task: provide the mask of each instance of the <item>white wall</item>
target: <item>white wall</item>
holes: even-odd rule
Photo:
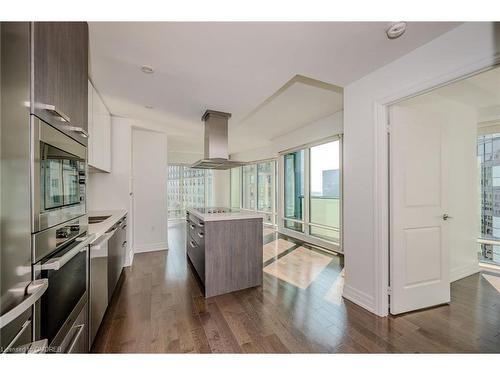
[[[126,265],[130,265],[133,259],[134,250],[133,246],[134,240],[134,222],[133,203],[131,195],[132,191],[132,128],[143,128],[160,132],[162,128],[157,128],[142,123],[136,120],[112,116],[111,135],[111,150],[112,154],[111,158],[112,166],[111,173],[90,173],[88,181],[87,207],[89,211],[93,211],[123,209],[127,210],[129,218],[127,235],[129,240],[127,244],[127,258]],[[164,169],[158,172],[160,177],[165,172],[165,184],[166,182],[166,162]],[[164,150],[151,150],[152,156],[156,152],[162,153]],[[164,212],[166,217],[167,212],[165,208]],[[166,225],[164,230],[167,231]]]
[[[254,161],[278,157],[278,153],[287,149],[295,147],[335,135],[343,133],[343,112],[340,111],[331,115],[269,141],[269,145],[259,148],[247,151],[231,154],[230,158],[239,161]]]
[[[492,23],[466,23],[395,61],[352,83],[344,88],[344,245],[346,273],[344,292],[345,297],[380,315],[386,315],[386,309],[381,301],[385,296],[383,290],[387,285],[382,278],[387,262],[376,256],[384,243],[383,238],[387,228],[380,221],[379,212],[385,208],[379,206],[384,203],[383,178],[383,165],[378,165],[382,161],[384,129],[377,125],[377,103],[385,103],[459,77],[492,63],[500,50],[500,27]]]
[[[443,151],[447,166],[447,170],[443,171],[447,194],[445,198],[447,212],[453,218],[446,223],[449,230],[449,262],[450,278],[452,282],[475,273],[479,271],[477,252],[477,239],[479,235],[478,192],[477,143],[477,112],[475,108],[450,100],[439,95],[439,90],[433,92],[397,104],[399,105],[412,108],[418,113],[428,113],[427,118],[435,119],[436,125],[442,125],[445,133],[443,140]]]
[[[167,249],[168,245],[167,234],[167,135],[154,131],[132,128],[132,184],[133,198],[134,232],[133,239],[134,253]]]

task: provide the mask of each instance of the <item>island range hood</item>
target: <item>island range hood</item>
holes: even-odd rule
[[[208,169],[225,170],[244,165],[247,163],[229,160],[228,147],[228,120],[232,115],[228,113],[210,110],[206,110],[201,120],[204,121],[204,159],[198,161],[191,165],[191,168],[200,169]]]

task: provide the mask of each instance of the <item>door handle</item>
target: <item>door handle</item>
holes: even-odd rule
[[[446,220],[454,218],[450,216],[446,213],[442,215],[442,220],[446,221]]]
[[[26,289],[27,298],[25,299],[19,304],[10,310],[0,317],[0,328],[2,328],[18,317],[34,304],[34,303],[38,301],[48,288],[48,279],[40,279],[31,282]]]

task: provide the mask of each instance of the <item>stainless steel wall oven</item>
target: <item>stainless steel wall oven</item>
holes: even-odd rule
[[[34,116],[32,116],[33,138],[33,183],[32,192],[33,196],[32,219],[33,233],[38,232],[80,216],[85,215],[86,211],[85,196],[86,168],[87,150],[85,146]]]
[[[48,339],[49,351],[56,352],[86,352],[88,348],[87,304],[88,296],[89,258],[88,254],[90,242],[93,240],[93,236],[87,234],[87,219],[83,217],[55,227],[34,235],[34,248],[35,252],[34,279],[48,279],[48,289],[37,304],[35,304],[34,316],[35,320],[35,337]]]

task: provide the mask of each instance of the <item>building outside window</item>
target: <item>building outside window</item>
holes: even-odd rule
[[[176,164],[172,164],[168,166],[168,180],[167,184],[168,192],[168,219],[174,219],[185,218],[186,209],[190,207],[210,207],[213,203],[213,170],[193,169],[186,165]]]
[[[500,132],[493,134],[489,134],[479,135],[477,141],[477,153],[480,190],[479,188],[480,210],[480,238],[478,254],[479,261],[490,263],[500,264]],[[498,244],[494,243],[498,240]]]
[[[231,207],[257,212],[264,214],[264,223],[274,225],[276,222],[276,160],[269,160],[245,165],[245,166],[231,169]]]

